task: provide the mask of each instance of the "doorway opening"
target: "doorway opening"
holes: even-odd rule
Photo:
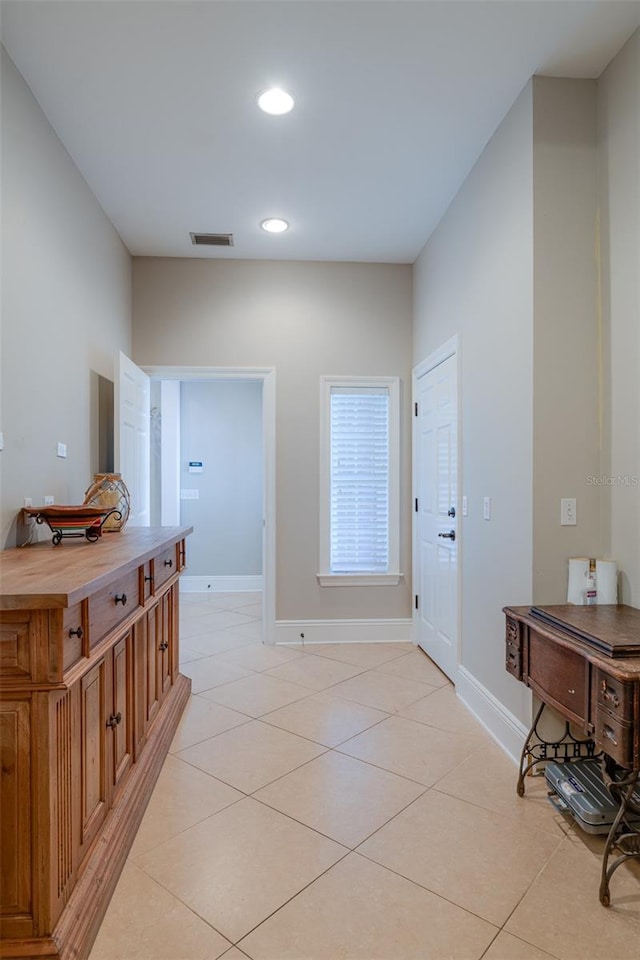
[[[274,369],[165,367],[143,367],[151,382],[151,520],[152,524],[194,526],[188,549],[188,568],[181,581],[184,594],[249,593],[262,590],[262,641],[267,644],[275,643],[275,373]]]

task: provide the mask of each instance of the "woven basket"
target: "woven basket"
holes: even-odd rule
[[[121,519],[117,519],[116,514],[110,517],[104,522],[103,530],[110,532],[117,532],[124,528],[130,513],[130,494],[124,481],[119,473],[99,473],[94,475],[94,480],[85,493],[84,505],[116,509],[121,515]]]

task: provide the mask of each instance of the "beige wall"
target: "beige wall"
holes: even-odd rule
[[[532,528],[532,348],[533,336],[532,269],[533,208],[532,191],[532,86],[528,84],[497,131],[416,262],[414,363],[420,362],[455,333],[460,334],[461,376],[462,493],[468,497],[469,517],[460,518],[462,577],[462,616],[461,661],[463,669],[521,720],[528,709],[528,693],[505,672],[502,605],[525,603],[531,600]],[[492,518],[489,523],[482,518],[483,496],[492,497]]]
[[[462,492],[469,497],[469,516],[462,521],[462,680],[482,688],[495,718],[505,709],[524,724],[529,722],[528,702],[504,670],[502,604],[565,601],[568,555],[611,555],[622,567],[622,599],[637,606],[640,596],[640,477],[640,309],[638,262],[640,258],[640,43],[636,34],[597,82],[534,77],[502,123],[419,258],[415,270],[414,362],[418,362],[455,333],[460,334],[462,365]],[[560,497],[577,497],[578,526],[560,526]],[[480,520],[483,495],[493,496],[492,522]],[[631,482],[599,487],[593,478],[627,476]],[[509,727],[502,719],[493,728],[499,736]]]
[[[604,455],[600,475],[606,483],[602,486],[604,547],[610,558],[617,559],[620,571],[620,600],[640,608],[640,116],[640,30],[636,32],[598,81],[598,117],[600,184],[600,214],[604,404]]]
[[[597,163],[596,82],[538,77],[533,80],[534,270],[534,364],[533,589],[532,600],[540,605],[566,602],[568,556],[601,556],[600,489],[587,481],[600,471],[597,293],[595,261],[597,194]],[[560,526],[560,501],[564,496],[577,498],[577,525]]]
[[[12,546],[25,532],[17,529],[16,516],[28,495],[36,506],[50,493],[58,503],[80,503],[91,478],[93,464],[91,428],[91,370],[113,380],[113,360],[118,350],[131,351],[131,258],[8,56],[2,48],[2,397],[0,429],[4,432],[4,449],[1,453],[1,546]],[[67,460],[56,457],[57,441],[67,443]]]
[[[141,365],[162,364],[276,368],[277,404],[276,444],[277,520],[276,524],[277,574],[276,616],[278,620],[388,618],[410,617],[410,458],[411,266],[374,264],[134,258],[134,360]],[[402,377],[403,430],[401,567],[405,579],[398,587],[320,588],[316,582],[319,560],[318,513],[319,481],[319,379],[321,375],[389,375]]]

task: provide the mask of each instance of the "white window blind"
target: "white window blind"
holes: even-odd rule
[[[330,573],[385,573],[389,571],[390,433],[389,390],[385,387],[332,387],[330,394]]]

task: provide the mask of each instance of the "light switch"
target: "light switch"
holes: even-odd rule
[[[575,498],[561,498],[561,525],[577,525],[577,502]]]
[[[44,498],[44,506],[49,506],[54,505],[55,500],[54,496],[50,495],[45,495]]]
[[[488,521],[491,520],[491,498],[486,495],[483,499],[483,518]]]

